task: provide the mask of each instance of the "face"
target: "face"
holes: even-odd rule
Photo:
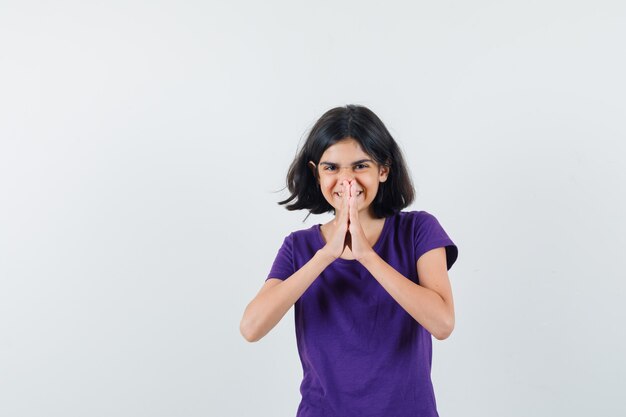
[[[355,181],[357,191],[362,191],[357,197],[357,207],[360,212],[366,212],[374,200],[381,182],[385,182],[388,178],[389,168],[375,163],[372,157],[364,152],[357,141],[351,138],[346,138],[327,148],[320,158],[319,165],[310,160],[309,165],[313,171],[317,168],[319,175],[319,183],[322,193],[327,201],[334,207],[336,212],[340,209],[341,203],[342,181]]]

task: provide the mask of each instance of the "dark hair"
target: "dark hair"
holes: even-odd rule
[[[356,105],[345,105],[347,106],[333,108],[322,115],[312,128],[304,144],[291,164],[287,176],[287,187],[292,194],[289,198],[277,203],[282,205],[296,199],[294,203],[285,206],[288,211],[308,209],[310,214],[319,214],[336,211],[326,200],[319,187],[316,175],[307,161],[312,161],[318,166],[321,157],[327,148],[344,139],[351,138],[357,141],[365,153],[372,157],[377,164],[389,167],[388,179],[380,184],[376,197],[372,203],[373,214],[378,218],[388,217],[413,203],[415,193],[411,179],[399,147],[381,120],[367,107]]]

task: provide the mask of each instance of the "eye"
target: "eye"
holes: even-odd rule
[[[368,167],[368,165],[366,164],[358,164],[354,167],[356,168],[361,167],[364,169]]]
[[[327,165],[325,166],[324,166],[323,170],[325,171],[329,171],[333,169],[335,169],[335,167],[333,166]]]

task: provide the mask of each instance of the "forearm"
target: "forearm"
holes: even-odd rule
[[[444,300],[440,295],[428,288],[418,285],[400,273],[374,252],[360,260],[364,266],[400,306],[437,339],[442,340],[448,337],[454,328],[454,311]]]
[[[315,280],[334,259],[320,249],[310,260],[291,276],[280,283],[258,294],[249,304],[246,308],[240,325],[241,331],[250,342],[258,341],[266,335],[282,318]]]

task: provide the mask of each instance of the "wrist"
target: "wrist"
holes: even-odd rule
[[[328,251],[323,248],[319,249],[316,253],[317,256],[326,263],[330,264],[331,263],[337,258],[334,256]]]
[[[368,265],[374,262],[378,258],[380,258],[378,254],[372,249],[373,250],[368,251],[362,256],[360,257],[359,262],[365,266],[367,268]]]

